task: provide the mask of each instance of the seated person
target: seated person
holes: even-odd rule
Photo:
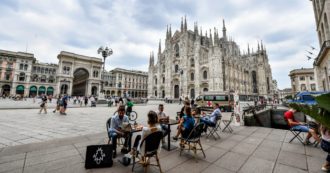
[[[185,100],[184,105],[181,109],[180,114],[180,118],[179,116],[180,120],[184,115],[185,108],[190,106],[190,103],[186,101]]]
[[[142,140],[150,134],[157,131],[162,131],[162,130],[159,124],[158,125],[158,120],[157,113],[153,111],[149,111],[148,116],[148,126],[146,127],[141,127],[142,129],[142,134],[137,136],[134,142],[132,150],[132,155],[134,155],[136,151],[139,151],[140,153],[144,153],[145,145],[145,143],[144,142],[142,146],[140,146],[141,140],[142,142],[141,138],[142,136]]]
[[[180,134],[182,138],[187,138],[194,127],[195,123],[195,120],[193,116],[192,118],[191,112],[191,108],[188,106],[186,106],[185,109],[185,115],[181,118],[178,126],[178,130],[176,136],[173,137],[174,140],[177,140],[179,136]],[[182,140],[181,142],[183,142]]]
[[[208,126],[215,127],[217,122],[216,123],[217,119],[217,118],[222,116],[221,113],[219,106],[219,105],[217,102],[214,106],[214,112],[213,110],[212,114],[208,115],[205,116],[200,119],[200,122],[205,124],[204,131],[205,133],[207,130],[207,128]]]
[[[124,137],[125,139],[124,146],[121,151],[124,153],[128,152],[128,146],[130,146],[130,136],[131,134],[126,132],[122,129],[123,123],[129,123],[128,115],[127,117],[125,114],[125,107],[124,105],[120,105],[118,109],[118,114],[114,115],[111,120],[111,123],[109,131],[109,136],[111,136],[111,140],[113,147],[113,155],[114,159],[116,156],[117,138],[120,137]]]
[[[169,116],[167,116],[164,112],[164,106],[163,104],[159,104],[157,115],[158,117],[158,122],[168,122],[169,120]],[[167,125],[166,124],[162,124],[159,126],[161,126],[164,136],[164,137],[168,135],[169,134],[169,130]],[[162,140],[163,143],[166,141]]]
[[[311,143],[310,142],[309,140],[313,135],[313,137],[316,141],[320,142],[320,139],[316,133],[316,129],[311,128],[308,126],[304,124],[306,123],[296,121],[294,117],[294,113],[297,111],[294,109],[289,109],[288,111],[284,113],[284,118],[287,122],[289,126],[292,130],[304,132],[305,132],[309,133],[307,135],[304,143],[307,144]]]

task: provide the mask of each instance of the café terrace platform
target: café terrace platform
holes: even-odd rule
[[[288,143],[292,136],[289,131],[269,128],[239,126],[234,128],[234,133],[220,132],[221,139],[217,139],[202,137],[202,145],[206,154],[205,159],[200,152],[196,160],[193,157],[193,153],[186,152],[179,157],[179,149],[169,151],[162,149],[160,153],[160,161],[163,172],[183,172],[228,173],[236,172],[249,173],[273,173],[292,173],[301,173],[308,172],[312,173],[321,172],[321,167],[325,160],[326,154],[319,147],[309,146],[303,146],[298,140]],[[108,138],[106,133],[99,133],[97,134],[51,140],[45,142],[5,147],[0,150],[0,172],[13,173],[61,172],[62,173],[83,172],[100,173],[104,172],[111,173],[124,173],[131,172],[132,165],[126,167],[117,161],[123,157],[123,154],[118,154],[114,161],[113,167],[107,168],[86,170],[84,167],[86,147],[88,145],[103,144],[107,143]],[[149,167],[147,172],[160,172],[156,167]],[[135,167],[135,172],[143,172],[143,168],[139,167]],[[179,142],[171,142],[176,146]]]

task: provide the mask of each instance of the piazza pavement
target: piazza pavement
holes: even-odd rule
[[[123,156],[119,154],[115,160],[112,168],[94,169],[87,170],[84,168],[86,145],[104,144],[108,141],[105,122],[112,115],[116,108],[98,104],[97,107],[81,107],[71,104],[66,116],[51,112],[54,108],[49,108],[47,114],[38,114],[39,102],[34,103],[30,100],[24,101],[0,100],[0,172],[17,172],[21,173],[32,172],[117,172],[131,172],[131,166],[125,167],[117,161]],[[297,142],[287,143],[292,136],[290,132],[285,130],[257,127],[233,126],[234,133],[220,132],[221,139],[215,140],[211,138],[202,137],[202,144],[206,154],[206,159],[199,152],[197,160],[192,157],[192,153],[185,153],[180,157],[178,149],[170,151],[160,150],[160,161],[164,172],[222,172],[226,173],[237,172],[247,173],[252,172],[268,173],[292,172],[303,173],[308,172],[312,173],[321,172],[321,166],[325,160],[326,154],[318,147],[304,146]],[[148,110],[157,110],[158,102],[151,102],[145,105],[135,105],[134,110],[138,112],[138,123],[146,124]],[[182,105],[174,104],[165,104],[165,111],[173,120]],[[148,172],[160,172],[155,168],[150,167]],[[224,113],[223,119],[229,119],[230,113]],[[137,168],[135,172],[143,172],[142,168]],[[172,136],[176,127],[172,126]],[[51,103],[48,107],[55,107]],[[171,141],[176,145],[179,143]]]

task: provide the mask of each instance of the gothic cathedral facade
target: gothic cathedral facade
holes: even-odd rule
[[[167,30],[165,42],[165,49],[161,50],[161,41],[159,44],[158,54],[156,55],[157,63],[153,51],[150,56],[148,75],[148,98],[169,98],[174,99],[182,97],[194,98],[206,92],[236,92],[241,94],[262,96],[268,99],[273,98],[274,89],[272,85],[272,73],[266,50],[262,43],[258,47],[256,51],[250,51],[249,46],[246,53],[241,53],[239,46],[231,39],[227,37],[225,23],[223,20],[222,37],[218,34],[218,29],[214,27],[213,36],[211,30],[203,35],[202,30],[198,31],[197,23],[194,24],[194,30],[188,30],[186,18],[181,20],[181,30],[176,30],[172,36],[171,25]]]

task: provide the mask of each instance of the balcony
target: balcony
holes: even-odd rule
[[[13,68],[11,67],[6,67],[6,71],[13,71]]]

